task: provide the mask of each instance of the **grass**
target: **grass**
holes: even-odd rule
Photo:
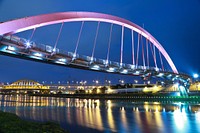
[[[68,133],[68,132],[61,128],[60,125],[52,122],[43,123],[39,123],[35,122],[27,121],[20,119],[17,115],[10,113],[0,111],[0,133]]]

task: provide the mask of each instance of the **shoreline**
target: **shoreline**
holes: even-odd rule
[[[7,112],[0,111],[0,131],[1,133],[12,132],[27,132],[32,133],[51,132],[68,133],[70,132],[64,130],[60,125],[54,122],[39,122],[27,120],[22,119],[18,116],[16,114]]]

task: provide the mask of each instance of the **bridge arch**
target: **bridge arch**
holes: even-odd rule
[[[149,40],[153,45],[157,47],[157,48],[162,54],[165,58],[173,71],[173,72],[178,74],[178,72],[173,62],[170,57],[166,51],[162,46],[151,34],[141,27],[125,19],[110,15],[100,13],[88,12],[60,12],[62,13],[57,13],[47,14],[29,17],[27,17],[6,22],[2,23],[0,23],[0,35],[11,34],[20,32],[35,28],[53,24],[61,23],[65,22],[84,21],[90,21],[105,22],[114,24],[122,26],[132,30],[143,36]]]
[[[31,80],[19,80],[15,82],[12,82],[14,83],[8,85],[4,85],[3,88],[5,90],[11,90],[9,89],[14,90],[42,90],[49,89],[49,87],[47,86],[45,86],[35,81]]]

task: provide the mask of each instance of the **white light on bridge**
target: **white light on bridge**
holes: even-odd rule
[[[120,63],[120,67],[121,69],[123,64],[121,63]]]
[[[42,54],[40,53],[34,53],[33,55],[37,57],[42,57]]]
[[[170,74],[166,77],[170,78],[172,75]]]
[[[140,72],[138,71],[136,71],[135,74],[140,74]]]
[[[193,74],[194,79],[195,78],[198,78],[199,76],[199,75],[195,73],[196,74]]]
[[[95,70],[99,70],[100,68],[98,65],[94,65],[91,69]]]
[[[110,72],[114,72],[115,70],[116,69],[111,67],[106,71]]]
[[[55,63],[62,64],[67,64],[65,62],[59,61],[55,61]]]
[[[105,63],[107,66],[109,61],[107,60],[106,60]]]
[[[60,58],[62,59],[58,59],[58,61],[62,62],[66,62],[66,59],[64,58]]]
[[[154,69],[157,71],[159,71],[159,68],[157,67]]]
[[[93,62],[94,59],[93,58],[92,56],[90,61]]]
[[[73,56],[74,60],[76,58],[76,54],[74,52]]]
[[[135,65],[131,65],[131,69],[135,69]]]
[[[124,74],[128,73],[128,70],[124,69],[121,73],[125,73]]]
[[[11,51],[15,51],[15,48],[11,46],[7,46],[9,47],[7,49]]]
[[[16,54],[15,50],[16,52],[16,48],[11,46],[6,46],[8,47],[5,47],[1,50],[4,52],[11,53],[12,54]]]
[[[30,48],[31,47],[31,43],[32,42],[28,41],[25,43],[26,47],[26,48]]]
[[[161,73],[160,73],[159,72],[158,77],[161,77],[165,74]]]
[[[34,53],[33,52],[33,56],[29,56],[32,58],[42,60],[42,56],[44,56],[40,53],[36,53],[38,52]]]
[[[54,54],[56,52],[56,48],[53,48],[52,52],[53,51]]]

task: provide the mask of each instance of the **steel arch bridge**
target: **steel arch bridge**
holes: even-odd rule
[[[4,85],[2,89],[3,91],[6,90],[49,90],[49,86],[45,86],[39,83],[32,80],[19,80],[15,82],[12,82],[14,83],[8,85]]]
[[[125,19],[110,15],[100,13],[88,12],[63,12],[59,13],[47,14],[29,17],[13,20],[6,22],[0,23],[0,33],[1,37],[0,46],[0,52],[6,55],[48,63],[83,69],[97,71],[123,74],[140,76],[146,79],[152,76],[165,78],[169,79],[173,81],[178,81],[186,85],[189,83],[190,77],[184,74],[179,74],[173,62],[168,54],[161,44],[148,32],[144,29],[137,25]],[[71,22],[81,22],[81,25],[76,44],[74,52],[68,52],[58,49],[58,43],[64,24]],[[77,50],[80,42],[80,38],[82,33],[83,27],[85,22],[93,22],[97,23],[94,40],[91,56],[87,56],[78,54]],[[45,45],[41,45],[35,42],[31,41],[35,33],[35,30],[41,27],[55,24],[61,24],[54,46]],[[106,23],[110,24],[109,33],[109,38],[107,54],[106,59],[94,58],[95,50],[99,33],[99,28],[101,23]],[[119,25],[121,32],[120,50],[120,55],[119,62],[115,62],[110,60],[110,51],[112,36],[113,29],[115,25]],[[131,55],[132,63],[125,63],[123,56],[125,54],[124,49],[125,43],[124,45],[125,31],[127,28],[131,34],[131,48],[132,52]],[[30,39],[24,39],[16,36],[13,34],[28,30],[32,30],[32,35],[31,33]],[[171,70],[166,70],[164,67],[164,58],[167,63],[170,66]],[[142,53],[140,58],[142,63],[139,65],[139,53]],[[160,64],[160,68],[158,64],[158,59],[160,59]],[[153,64],[149,63],[153,61]]]

